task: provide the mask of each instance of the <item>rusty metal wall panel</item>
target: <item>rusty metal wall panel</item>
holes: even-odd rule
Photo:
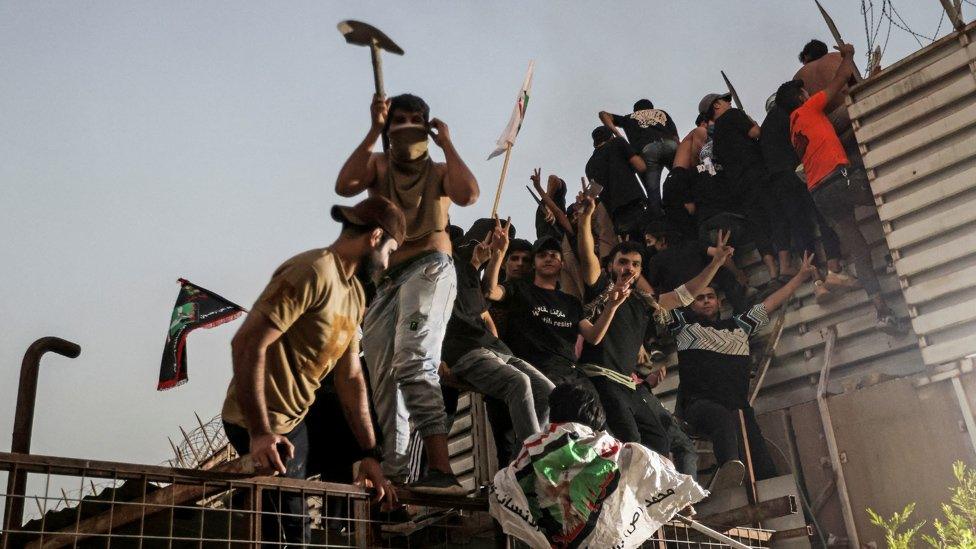
[[[904,59],[852,89],[849,111],[868,171],[887,245],[891,249],[898,283],[904,295],[924,364],[931,366],[956,362],[976,352],[976,73],[976,44],[976,25],[970,24],[963,31],[954,33]]]
[[[963,419],[950,382],[943,381],[916,388],[914,379],[904,378],[844,393],[830,398],[829,405],[839,449],[842,457],[861,543],[876,542],[880,548],[883,544],[883,532],[871,525],[865,509],[870,507],[887,517],[909,503],[918,503],[912,521],[926,520],[929,525],[941,515],[939,504],[948,501],[950,487],[955,484],[952,472],[952,462],[962,460],[972,465],[976,460],[968,435],[960,426]],[[963,376],[972,406],[972,373]],[[931,533],[931,525],[924,531]]]

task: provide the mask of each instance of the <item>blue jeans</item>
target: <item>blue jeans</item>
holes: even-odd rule
[[[421,437],[447,433],[446,416],[438,375],[442,344],[456,294],[457,280],[452,258],[440,252],[433,252],[412,259],[391,269],[379,284],[376,296],[368,310],[363,324],[364,334],[362,347],[370,377],[373,402],[383,437],[384,471],[387,476],[403,478],[407,475],[408,448],[411,422]]]
[[[645,145],[640,154],[646,165],[646,171],[639,176],[647,195],[649,213],[654,217],[659,217],[663,215],[662,204],[662,198],[660,186],[662,173],[664,168],[671,168],[677,148],[677,142],[669,139],[660,139]]]

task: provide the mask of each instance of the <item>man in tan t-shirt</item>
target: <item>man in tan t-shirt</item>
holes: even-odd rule
[[[377,294],[364,321],[364,350],[377,417],[384,436],[384,472],[398,480],[406,480],[410,423],[424,440],[430,472],[411,486],[414,491],[438,494],[464,494],[464,490],[451,470],[447,442],[447,419],[438,377],[441,349],[457,288],[450,238],[446,230],[450,203],[469,207],[479,198],[478,183],[453,146],[447,126],[437,118],[431,119],[428,105],[418,96],[403,94],[389,100],[375,95],[371,108],[372,122],[367,135],[343,165],[336,182],[337,195],[354,196],[365,191],[371,196],[385,196],[403,209],[407,225],[405,242],[390,259],[390,267],[377,286]],[[433,162],[428,152],[428,136],[442,149],[446,162]],[[387,152],[373,153],[372,148],[381,136],[389,145]]]
[[[405,221],[401,209],[385,198],[371,197],[351,207],[333,206],[332,217],[343,224],[338,239],[329,247],[305,251],[284,262],[276,271],[232,341],[233,375],[222,410],[225,432],[239,454],[250,454],[259,467],[272,468],[287,477],[304,479],[309,445],[304,419],[325,376],[334,371],[335,385],[345,416],[361,448],[360,481],[368,480],[377,490],[377,499],[395,500],[395,493],[381,470],[382,455],[373,432],[365,381],[359,359],[358,327],[365,313],[364,291],[355,274],[361,264],[375,270],[382,269],[405,235]],[[304,497],[295,493],[272,494],[268,489],[262,528],[265,539],[292,544],[308,544],[310,532]]]

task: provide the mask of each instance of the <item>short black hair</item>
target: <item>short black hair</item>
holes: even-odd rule
[[[395,111],[418,112],[422,114],[425,123],[429,122],[430,107],[421,97],[407,93],[391,97],[386,121],[382,132],[384,136],[387,135],[388,130],[392,120],[392,116]]]
[[[823,42],[816,39],[811,39],[804,47],[801,51],[798,56],[799,61],[805,64],[819,59],[828,53],[828,46]]]
[[[641,99],[634,103],[633,108],[634,112],[641,110],[653,109],[654,107],[653,103],[648,99]]]
[[[622,241],[615,245],[610,251],[607,256],[608,262],[612,262],[618,253],[622,254],[639,253],[643,261],[645,251],[645,247],[641,244],[635,241]]]
[[[781,84],[777,90],[775,97],[776,106],[789,114],[801,106],[803,103],[802,93],[804,84],[802,80],[797,79]]]
[[[593,140],[593,146],[595,147],[613,138],[614,136],[613,132],[605,126],[599,126],[591,132],[591,136]]]
[[[597,393],[591,388],[578,381],[574,381],[558,384],[549,395],[549,417],[551,423],[563,423],[570,422],[579,423],[598,431],[604,430],[606,422],[606,415]]]
[[[506,261],[512,253],[519,252],[526,252],[531,254],[532,250],[532,243],[524,239],[515,238],[511,240],[508,248],[505,255]]]
[[[710,118],[708,115],[707,111],[704,113],[700,113],[696,119],[695,122],[695,126],[697,127],[701,125],[701,124],[710,120]]]

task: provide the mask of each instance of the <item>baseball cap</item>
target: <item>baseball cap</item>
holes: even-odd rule
[[[536,240],[532,247],[532,252],[534,256],[540,252],[553,250],[562,253],[562,248],[561,243],[551,236],[545,236]]]
[[[404,241],[406,230],[406,221],[401,209],[389,200],[380,196],[372,196],[352,206],[346,206],[334,205],[331,209],[331,215],[333,219],[340,222],[344,221],[355,225],[367,227],[380,227],[400,245]]]
[[[530,242],[524,239],[517,238],[513,238],[510,242],[508,250],[506,255],[509,255],[515,252],[532,252],[534,246]]]
[[[723,93],[711,93],[704,96],[699,103],[698,109],[700,114],[708,111],[716,100],[723,99],[727,101],[731,101],[731,94],[729,93],[721,94]]]

